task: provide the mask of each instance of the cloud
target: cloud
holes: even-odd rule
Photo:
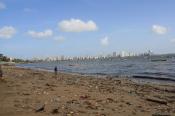
[[[171,43],[175,43],[175,39],[171,39],[170,41]]]
[[[0,10],[6,9],[6,5],[4,3],[0,2]]]
[[[158,25],[153,25],[152,27],[152,31],[157,34],[160,35],[166,34],[168,31],[168,29],[166,27]]]
[[[1,28],[0,29],[0,38],[8,39],[12,37],[16,32],[15,28],[11,26],[5,26]]]
[[[76,32],[91,31],[96,31],[98,28],[96,24],[91,20],[90,20],[86,22],[83,21],[79,19],[73,19],[73,18],[69,20],[64,20],[58,23],[59,29],[64,32]]]
[[[53,34],[52,30],[48,29],[42,32],[38,32],[31,30],[30,30],[26,33],[29,33],[27,34],[34,38],[47,38],[52,36]]]
[[[108,46],[109,44],[109,38],[107,36],[103,38],[100,40],[101,45],[104,46]]]
[[[64,42],[65,40],[66,39],[62,36],[58,36],[54,37],[54,40],[60,43]]]

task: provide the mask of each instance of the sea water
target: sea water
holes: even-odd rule
[[[42,62],[23,64],[17,64],[17,66],[28,68],[39,69],[41,69],[53,71],[55,66],[59,67],[58,68],[58,71],[71,73],[75,73],[91,75],[107,75],[115,77],[116,76],[126,76],[130,77],[137,76],[135,77],[140,76],[144,78],[148,78],[146,77],[158,79],[159,78],[174,80],[175,82],[175,62],[174,58],[167,58],[164,60],[152,60],[151,58],[137,57],[135,58],[110,58],[106,59],[80,60],[62,61]]]

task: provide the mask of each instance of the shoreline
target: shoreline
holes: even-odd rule
[[[149,83],[153,84],[157,84],[161,85],[163,84],[168,85],[175,84],[175,79],[167,78],[162,78],[161,76],[161,78],[154,76],[156,77],[151,76],[139,75],[130,75],[132,76],[124,75],[115,75],[101,74],[97,73],[99,74],[84,74],[76,72],[70,72],[62,71],[58,71],[58,73],[73,75],[88,77],[101,78],[113,78],[113,79],[117,78],[126,79],[130,80],[139,84],[139,83],[142,84],[149,84]],[[32,70],[41,71],[52,72],[53,74],[54,70],[50,70],[39,68],[32,68],[20,66],[15,66],[15,67],[24,69],[28,69]]]
[[[175,115],[175,85],[161,85],[148,83],[146,84],[142,84],[136,83],[130,80],[121,78],[95,78],[91,76],[74,75],[63,73],[59,73],[56,77],[53,72],[35,70],[22,68],[18,68],[14,66],[3,66],[3,71],[4,73],[3,80],[0,80],[0,99],[1,103],[0,108],[0,115],[5,116],[46,116],[51,115],[51,116],[56,114],[62,116],[90,116],[88,115],[97,116],[114,116],[118,114],[122,116],[140,116],[157,115],[155,114],[164,115],[162,114],[171,115]]]

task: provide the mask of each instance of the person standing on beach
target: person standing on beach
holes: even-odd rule
[[[0,79],[2,79],[3,74],[2,70],[2,66],[0,64]]]
[[[54,69],[55,75],[56,76],[58,71],[57,67],[56,65]]]

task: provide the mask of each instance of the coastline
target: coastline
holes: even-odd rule
[[[55,78],[54,73],[46,71],[40,70],[36,70],[23,68],[19,68],[14,66],[3,66],[3,71],[4,73],[3,80],[0,81],[0,100],[2,105],[0,107],[0,115],[5,116],[11,116],[9,115],[17,116],[21,115],[32,116],[44,116],[57,114],[62,116],[66,115],[73,116],[86,116],[90,115],[95,116],[114,116],[117,114],[124,116],[138,116],[142,115],[144,116],[158,114],[164,114],[175,115],[175,85],[151,84],[152,83],[141,84],[134,82],[126,78],[96,78],[86,75],[86,76],[75,74],[77,75],[60,72]],[[36,112],[38,104],[45,107],[41,112]]]
[[[167,85],[171,85],[175,84],[175,79],[169,78],[162,78],[162,77],[160,78],[156,76],[152,76],[140,75],[116,75],[100,74],[101,73],[93,74],[85,74],[76,72],[72,72],[58,71],[59,73],[72,75],[83,76],[88,77],[101,78],[105,78],[107,77],[115,79],[116,78],[121,79],[119,78],[123,79],[127,79],[136,83],[141,84],[156,84],[163,85],[161,84]],[[41,71],[52,72],[53,74],[54,70],[51,70],[39,68],[34,68],[19,66],[15,66],[18,68],[27,69]]]

